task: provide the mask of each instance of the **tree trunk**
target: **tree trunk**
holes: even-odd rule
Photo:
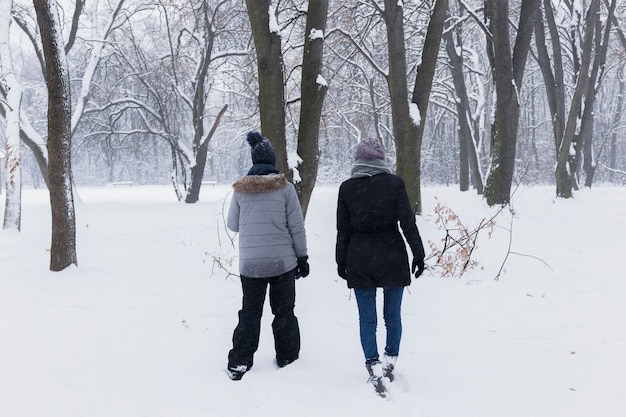
[[[277,168],[291,180],[291,173],[288,163],[286,147],[285,108],[282,53],[281,48],[281,36],[275,20],[274,11],[270,11],[271,0],[246,0],[257,57],[259,92],[258,98],[260,115],[261,130],[263,135],[269,139],[276,151]],[[270,21],[270,12],[272,16],[272,21]]]
[[[515,44],[512,51],[510,40],[509,27],[508,0],[485,0],[485,12],[488,17],[492,38],[490,52],[496,92],[495,116],[492,128],[491,159],[491,165],[487,180],[485,192],[487,202],[490,206],[509,204],[515,164],[515,157],[519,119],[519,106],[518,93],[523,77],[523,73],[532,35],[537,4],[535,0],[523,0]]]
[[[199,199],[199,195],[200,191],[207,159],[208,145],[216,130],[220,123],[221,119],[229,106],[225,104],[218,114],[208,135],[200,141],[200,144],[194,152],[195,154],[195,164],[191,169],[191,185],[187,191],[187,195],[185,199],[185,203],[196,203]]]
[[[387,79],[391,105],[393,132],[395,138],[396,156],[396,172],[405,182],[409,199],[414,211],[420,211],[420,178],[419,155],[417,147],[418,133],[417,125],[420,121],[411,119],[409,107],[404,37],[403,8],[398,6],[397,0],[385,0],[385,8],[384,13],[387,35],[389,70]]]
[[[302,68],[300,121],[299,125],[297,152],[301,159],[295,168],[299,177],[299,182],[294,172],[294,180],[304,216],[306,216],[307,210],[317,177],[319,158],[319,133],[322,109],[328,86],[321,76],[324,42],[324,35],[326,27],[328,0],[310,0],[308,7]]]
[[[594,133],[594,105],[596,98],[598,87],[603,78],[602,73],[605,66],[611,28],[616,4],[616,0],[613,0],[609,6],[608,15],[604,29],[604,33],[602,33],[603,28],[599,14],[597,17],[596,24],[595,47],[594,61],[586,94],[584,104],[584,108],[581,126],[583,169],[585,176],[584,186],[591,188],[596,168],[593,145]]]
[[[48,162],[46,156],[38,143],[43,141],[37,134],[31,126],[27,123],[26,119],[20,116],[20,124],[28,124],[28,133],[21,125],[19,131],[19,136],[22,141],[26,145],[31,149],[42,174],[46,187],[48,187]],[[7,112],[5,106],[1,105],[1,99],[0,101],[0,116],[6,119],[7,117]],[[5,97],[7,96],[6,86],[0,81],[0,94]],[[29,133],[36,135],[36,138],[31,137]]]
[[[5,163],[7,176],[6,181],[6,192],[5,209],[3,223],[3,229],[14,229],[19,231],[21,227],[21,168],[20,145],[20,121],[22,94],[21,87],[14,74],[10,51],[10,32],[12,0],[0,0],[0,84],[6,95],[6,102],[0,100],[0,107],[4,108],[5,120],[5,134],[7,142],[5,156]]]
[[[395,0],[385,0],[384,16],[387,33],[389,70],[388,83],[391,104],[393,131],[395,137],[397,174],[402,177],[406,185],[408,196],[415,213],[421,213],[421,147],[422,137],[437,59],[447,7],[447,0],[437,0],[431,17],[422,55],[422,66],[417,72],[412,99],[413,112],[409,107],[406,62],[406,55],[404,39],[403,9]]]
[[[575,186],[575,173],[576,167],[575,148],[573,150],[576,128],[580,121],[580,109],[582,105],[583,95],[587,87],[589,80],[589,70],[591,58],[591,52],[593,45],[595,22],[598,17],[600,0],[592,0],[587,11],[585,19],[585,33],[581,53],[582,57],[575,87],[571,102],[572,103],[563,135],[561,140],[557,147],[557,165],[555,170],[556,190],[557,197],[570,198],[573,196],[573,190]]]
[[[544,32],[543,19],[541,13],[541,8],[537,8],[537,17],[535,23],[535,37],[537,49],[538,63],[542,73],[546,90],[553,128],[554,142],[557,149],[564,131],[565,125],[565,102],[563,61],[561,49],[561,44],[553,10],[550,0],[544,0],[545,21],[549,30],[552,50],[552,60],[550,57],[546,43],[546,37]]]
[[[48,0],[34,0],[34,5],[40,30],[46,64],[46,79],[48,90],[48,139],[50,199],[52,215],[52,236],[50,270],[55,271],[60,271],[73,264],[77,266],[76,245],[76,232],[71,163],[71,111],[70,78],[61,32],[61,27],[56,3]]]
[[[457,50],[462,51],[462,39],[460,32],[460,26],[454,29],[450,29],[445,32],[444,37],[446,44],[446,49],[449,60],[451,74],[457,97],[456,104],[458,124],[459,148],[459,162],[460,168],[459,183],[460,191],[465,191],[469,190],[470,182],[470,170],[473,180],[473,184],[476,189],[478,194],[482,194],[484,190],[483,174],[480,168],[477,149],[479,138],[473,136],[472,119],[472,113],[465,80],[463,68],[464,64],[462,52],[459,54]]]
[[[421,193],[421,149],[429,102],[431,92],[440,49],[442,36],[448,9],[448,0],[436,0],[430,19],[426,34],[422,53],[421,64],[417,69],[412,98],[412,104],[418,107],[420,121],[416,129],[415,146],[415,155],[414,166],[416,178],[415,184],[412,184],[413,189],[409,191],[409,198],[413,194],[415,197],[415,212],[421,214],[422,210]]]
[[[209,140],[205,140],[204,133],[204,116],[207,98],[205,84],[208,71],[210,64],[214,38],[208,13],[208,7],[205,1],[200,5],[201,9],[197,13],[197,19],[201,22],[196,30],[201,31],[202,37],[202,41],[200,49],[200,61],[191,84],[193,89],[194,94],[192,104],[192,117],[194,136],[192,144],[192,149],[195,160],[190,173],[190,183],[187,188],[187,192],[185,200],[186,203],[194,203],[198,201],[200,189],[205,167]]]
[[[615,171],[617,167],[617,147],[618,139],[617,128],[620,122],[624,107],[624,94],[626,94],[626,65],[622,64],[618,73],[622,75],[618,77],[619,91],[617,98],[617,103],[615,112],[613,116],[611,138],[609,148],[609,181],[614,183]]]

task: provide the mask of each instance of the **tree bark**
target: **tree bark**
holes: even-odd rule
[[[418,125],[421,120],[413,120],[410,114],[408,94],[406,62],[406,53],[404,41],[404,33],[403,10],[395,0],[385,0],[384,18],[386,26],[387,37],[389,70],[387,78],[389,93],[391,102],[392,124],[396,150],[396,172],[404,180],[411,205],[415,212],[421,212],[420,185],[420,165],[418,144]]]
[[[76,243],[76,233],[71,164],[71,111],[70,78],[61,32],[61,27],[56,2],[48,0],[33,0],[40,30],[46,64],[46,81],[48,89],[48,140],[50,197],[52,216],[52,235],[50,269],[54,271],[61,271],[73,264],[77,266]]]
[[[473,184],[478,194],[482,194],[484,190],[483,174],[480,168],[477,149],[479,138],[474,136],[472,122],[472,112],[463,70],[464,65],[463,54],[456,51],[462,51],[462,37],[460,33],[460,25],[456,28],[450,28],[445,32],[444,37],[453,82],[457,96],[456,104],[458,125],[459,153],[459,164],[460,168],[459,183],[460,192],[469,190],[470,184],[470,172],[473,179]]]
[[[554,142],[557,148],[563,134],[565,125],[565,105],[563,61],[561,49],[561,44],[555,20],[554,13],[550,0],[544,0],[545,19],[549,32],[552,51],[552,60],[550,57],[546,43],[546,37],[544,32],[543,19],[541,12],[541,8],[537,8],[537,17],[535,23],[535,36],[537,48],[538,63],[542,73],[546,90],[553,128]]]
[[[602,80],[602,75],[605,65],[609,42],[609,38],[616,4],[616,0],[613,0],[608,10],[608,17],[606,20],[606,26],[603,27],[599,14],[596,17],[596,29],[594,53],[594,60],[584,102],[584,109],[581,124],[582,156],[583,164],[582,168],[585,175],[584,185],[589,188],[591,187],[594,179],[596,167],[593,144],[594,140],[594,105],[596,98],[598,87]],[[604,34],[602,31],[604,27]]]
[[[415,156],[414,165],[415,183],[411,185],[409,192],[409,197],[414,196],[415,200],[414,204],[416,213],[421,214],[422,210],[421,193],[421,149],[428,108],[441,42],[446,17],[448,9],[448,0],[436,0],[430,19],[423,47],[421,63],[417,70],[412,97],[412,103],[418,106],[420,121],[417,127],[415,142]]]
[[[20,145],[20,122],[22,95],[22,89],[14,74],[10,50],[10,33],[12,0],[0,0],[0,85],[7,101],[0,100],[0,107],[3,111],[5,119],[6,150],[4,163],[6,168],[6,188],[5,209],[3,223],[3,229],[14,229],[19,231],[21,227],[21,168]]]
[[[190,182],[185,199],[185,203],[196,203],[199,198],[199,194],[206,164],[207,155],[209,142],[228,106],[226,104],[219,113],[209,134],[205,136],[204,129],[204,118],[207,101],[206,84],[207,75],[210,67],[215,35],[212,25],[213,21],[209,16],[209,10],[206,2],[201,5],[202,10],[197,12],[200,23],[198,30],[202,30],[203,40],[200,53],[200,61],[194,78],[191,83],[194,91],[192,106],[192,115],[194,135],[192,149],[195,159],[194,163],[190,171]]]
[[[199,199],[199,194],[204,174],[206,163],[209,143],[219,125],[222,118],[228,107],[228,105],[224,105],[218,114],[210,131],[200,142],[199,146],[194,150],[195,156],[195,164],[191,169],[191,184],[188,190],[185,200],[186,203],[196,203]]]
[[[281,36],[274,24],[270,24],[270,12],[275,20],[274,11],[270,10],[271,0],[246,0],[257,57],[259,92],[258,99],[262,134],[269,139],[276,151],[277,168],[287,176],[290,181],[292,177],[288,163],[286,147],[285,109],[283,70],[283,64],[281,46]]]
[[[411,105],[415,107],[413,113],[410,108],[407,81],[407,65],[404,35],[403,9],[395,0],[385,0],[385,9],[383,13],[387,33],[389,72],[387,78],[391,104],[393,132],[395,140],[396,152],[396,170],[398,175],[402,177],[405,183],[410,202],[415,213],[421,213],[422,209],[421,200],[421,145],[430,95],[447,7],[447,0],[437,0],[432,14],[427,33],[422,54],[422,65],[417,71]]]
[[[609,181],[612,182],[615,180],[615,172],[617,168],[617,149],[618,139],[617,128],[620,122],[621,116],[624,110],[624,96],[626,93],[626,63],[624,63],[620,66],[619,73],[623,75],[618,78],[619,91],[617,97],[616,109],[612,119],[612,130],[609,148]]]
[[[589,68],[591,64],[591,54],[595,30],[595,20],[599,11],[600,0],[592,0],[587,11],[585,19],[585,33],[581,53],[582,57],[574,91],[571,102],[572,102],[562,138],[557,147],[557,165],[555,170],[556,190],[557,197],[570,198],[573,196],[573,190],[575,186],[576,156],[575,158],[574,139],[577,126],[580,120],[580,110],[582,105],[583,97],[589,81]]]
[[[487,180],[485,192],[487,202],[490,206],[499,205],[509,204],[515,164],[515,158],[519,118],[519,107],[518,93],[523,77],[523,73],[532,35],[537,4],[537,0],[523,0],[516,39],[513,50],[511,47],[509,29],[509,0],[485,0],[485,12],[489,20],[489,25],[492,36],[490,43],[492,68],[494,77],[496,95],[495,116],[492,128],[491,157],[491,165]]]
[[[297,151],[301,161],[297,164],[296,169],[299,176],[299,181],[294,177],[295,184],[304,216],[306,215],[311,196],[316,182],[319,162],[319,132],[323,105],[328,86],[321,76],[322,64],[328,5],[328,0],[310,0],[308,7],[302,67],[301,98],[300,119],[298,133],[298,140]]]

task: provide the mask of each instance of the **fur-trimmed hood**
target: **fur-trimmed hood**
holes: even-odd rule
[[[233,185],[234,190],[243,193],[257,193],[270,192],[284,188],[289,184],[284,174],[271,174],[269,175],[250,175],[243,177],[236,181]]]

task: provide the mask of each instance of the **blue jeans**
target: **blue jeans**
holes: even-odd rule
[[[366,363],[371,363],[379,360],[376,335],[377,325],[376,296],[377,288],[354,288],[359,314],[360,335],[361,343],[365,357]],[[385,353],[390,356],[398,356],[402,332],[401,313],[401,306],[404,287],[390,287],[388,288],[383,288],[384,300],[383,314],[386,330],[386,338]]]

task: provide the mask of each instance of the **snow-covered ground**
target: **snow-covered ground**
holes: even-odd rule
[[[336,187],[321,186],[316,189],[306,221],[312,275],[297,282],[297,311],[302,333],[301,359],[282,369],[275,369],[270,310],[265,311],[260,346],[253,369],[239,382],[230,381],[223,371],[241,300],[240,283],[215,262],[236,273],[237,256],[223,222],[230,186],[203,188],[200,203],[189,205],[176,202],[171,187],[81,188],[77,204],[78,266],[59,273],[49,272],[50,207],[46,191],[24,190],[22,232],[0,231],[0,416],[15,417],[205,417],[258,416],[289,417],[375,416],[438,417],[626,417],[626,253],[626,188],[599,188],[577,192],[574,200],[555,200],[553,187],[520,189],[514,198],[514,219],[508,211],[500,217],[493,237],[482,232],[473,256],[481,265],[459,278],[442,278],[432,269],[410,286],[403,303],[404,333],[397,367],[399,379],[390,386],[391,399],[379,399],[368,385],[359,341],[355,298],[337,275],[334,260]],[[445,236],[434,222],[435,197],[454,210],[469,227],[494,213],[478,196],[451,188],[424,188],[423,197],[424,215],[417,219],[426,246]],[[494,280],[505,258],[511,235],[511,252],[499,281]]]

